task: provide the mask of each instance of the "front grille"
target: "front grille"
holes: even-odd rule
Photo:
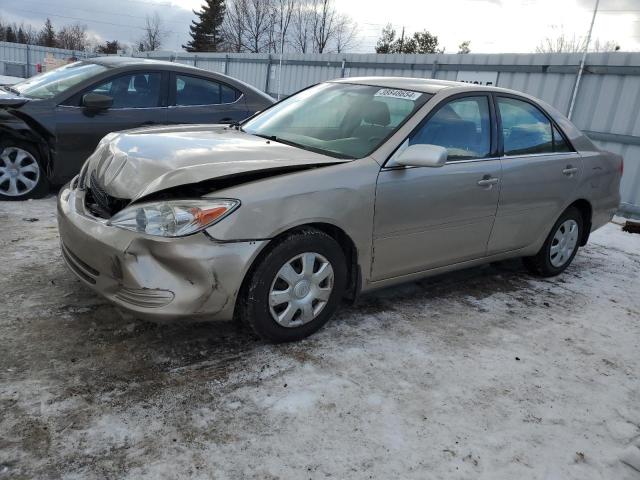
[[[122,199],[109,195],[100,185],[94,172],[92,172],[90,176],[90,185],[87,190],[87,193],[85,197],[85,203],[90,212],[94,215],[101,218],[109,218],[122,209],[129,203],[129,199]]]

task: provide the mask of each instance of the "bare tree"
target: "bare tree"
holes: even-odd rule
[[[163,41],[166,36],[166,32],[163,27],[162,20],[157,12],[152,15],[147,15],[145,19],[144,33],[139,42],[139,51],[153,51],[159,49],[162,45]]]
[[[330,41],[335,34],[336,21],[337,13],[333,5],[331,0],[314,0],[312,8],[313,12],[312,25],[312,32],[313,48],[316,53],[324,53]]]
[[[309,1],[297,1],[292,14],[292,30],[290,38],[291,45],[295,51],[302,53],[306,53],[311,49],[312,29],[311,23],[313,16],[313,12]]]
[[[275,20],[277,23],[279,39],[278,38],[279,51],[283,52],[293,15],[296,2],[296,0],[274,0],[275,14]]]
[[[314,52],[320,53],[332,51],[342,52],[355,44],[357,34],[356,25],[349,16],[338,14],[332,0],[227,0],[224,27],[225,42],[229,50],[237,52],[245,51],[253,53],[276,53],[290,49],[303,53]]]
[[[576,53],[584,51],[586,44],[586,38],[576,37],[575,34],[570,38],[563,33],[554,38],[546,37],[536,48],[536,53]],[[610,52],[620,50],[620,46],[614,41],[607,41],[603,42],[597,39],[590,46],[589,51],[596,52]]]
[[[226,44],[228,50],[234,52],[243,52],[243,43],[246,28],[244,15],[248,8],[247,4],[247,0],[234,0],[226,2],[226,12],[223,24],[223,32]]]
[[[65,49],[82,51],[86,49],[87,45],[87,36],[86,31],[87,27],[84,25],[77,24],[73,25],[68,25],[59,30],[56,36],[56,43],[57,47]]]
[[[246,6],[247,8],[244,13],[244,22],[243,49],[253,53],[259,53],[269,49],[269,31],[271,27],[271,22],[273,21],[271,0],[246,0]]]
[[[357,40],[357,25],[348,15],[339,15],[336,23],[335,34],[335,49],[337,53],[341,53],[348,49],[356,46]]]

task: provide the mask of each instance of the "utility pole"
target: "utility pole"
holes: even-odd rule
[[[282,20],[280,25],[281,29],[281,35],[280,54],[279,58],[278,81],[278,86],[277,99],[279,102],[281,95],[281,83],[282,67],[283,61],[284,39],[284,30]]]
[[[403,48],[405,31],[405,27],[403,26],[400,40],[399,45],[399,52],[397,53],[403,53]]]
[[[579,87],[582,75],[583,75],[584,67],[587,55],[588,49],[589,48],[594,24],[598,9],[600,0],[596,0],[594,9],[588,34],[579,68],[573,92],[568,114],[568,118],[571,120]]]

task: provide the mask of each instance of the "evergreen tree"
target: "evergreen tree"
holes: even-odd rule
[[[105,54],[117,54],[121,47],[118,40],[111,41],[106,41],[105,44],[98,45],[96,49],[96,53]]]
[[[21,25],[17,31],[17,43],[23,44],[27,44],[28,40],[24,30]]]
[[[222,24],[225,13],[225,4],[224,0],[205,0],[205,3],[200,12],[193,12],[198,18],[198,20],[193,20],[190,29],[190,34],[192,38],[183,48],[190,52],[211,52],[220,51],[223,45]]]
[[[8,42],[16,43],[17,41],[16,33],[15,33],[13,28],[11,26],[7,26],[5,33],[5,41]]]
[[[57,47],[56,37],[56,33],[49,18],[47,18],[38,36],[38,44],[47,47]]]
[[[383,29],[380,37],[377,42],[375,49],[377,53],[384,54],[393,53],[393,46],[395,39],[396,34],[395,30],[390,22]]]

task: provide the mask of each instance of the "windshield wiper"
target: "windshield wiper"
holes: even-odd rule
[[[10,86],[4,85],[6,86],[2,86],[3,89],[9,92],[13,93],[17,95],[20,95],[20,93],[17,89],[13,88]]]
[[[244,132],[240,122],[239,121],[235,121],[228,124],[229,128],[234,128],[239,131]]]
[[[314,147],[283,139],[274,135],[268,135],[253,133],[253,135],[269,140],[295,147],[312,152],[330,156],[335,158],[346,159],[355,159],[355,157],[337,152],[336,151]]]

